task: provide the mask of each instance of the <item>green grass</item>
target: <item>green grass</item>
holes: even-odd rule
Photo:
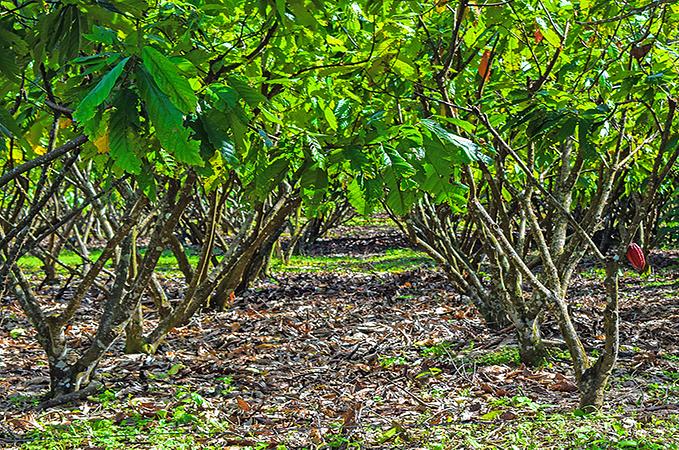
[[[392,228],[397,228],[397,226],[389,217],[385,216],[381,217],[356,215],[349,220],[344,225],[348,227],[355,227],[380,226]]]
[[[463,426],[433,427],[427,431],[428,449],[485,448],[530,449],[550,448],[567,449],[679,449],[679,420],[675,417],[662,420],[652,419],[646,423],[630,418],[613,418],[604,416],[590,417],[577,417],[572,414],[557,414],[547,415],[539,413],[534,416],[523,417],[519,416],[511,420],[503,420],[499,415],[494,424],[471,424]]]
[[[662,418],[625,416],[615,417],[602,415],[588,416],[576,413],[553,414],[545,413],[541,407],[526,397],[488,404],[491,410],[470,423],[456,423],[452,417],[434,425],[396,424],[384,427],[366,426],[360,430],[352,430],[352,438],[345,437],[340,426],[332,427],[321,438],[323,442],[322,448],[387,448],[412,447],[432,449],[491,448],[524,449],[556,448],[561,449],[679,449],[679,418],[675,416]],[[54,425],[38,422],[40,427],[27,434],[21,448],[25,450],[95,448],[110,449],[140,448],[157,449],[210,449],[225,448],[222,439],[239,440],[230,423],[202,417],[190,411],[187,405],[180,405],[168,412],[165,417],[143,417],[137,414],[115,422],[110,419],[76,420],[67,425]],[[241,449],[257,449],[272,448],[280,450],[306,447],[286,446],[284,434],[279,442],[244,443]],[[244,441],[257,442],[257,436],[244,436]]]
[[[432,345],[421,346],[419,351],[422,356],[435,359],[444,359],[459,358],[467,364],[479,366],[498,365],[518,365],[520,362],[519,351],[516,346],[505,346],[491,351],[483,352],[473,351],[474,347],[473,342],[465,348],[458,352],[452,349],[452,343],[443,340],[442,342]]]
[[[167,271],[178,270],[177,260],[170,250],[164,250],[159,259],[157,267],[157,271]],[[24,269],[30,272],[36,272],[42,270],[43,263],[40,259],[34,256],[25,256],[19,259],[19,265]],[[59,260],[63,265],[74,268],[82,264],[83,260],[79,255],[71,251],[63,250],[59,256]],[[195,266],[199,258],[198,254],[188,249],[187,254],[190,263]],[[101,254],[101,249],[95,249],[90,251],[90,259],[95,262]],[[67,270],[61,265],[57,263],[56,267],[57,273],[63,274],[67,274]],[[110,259],[104,267],[110,268],[111,264]],[[142,255],[146,252],[143,247],[140,251]]]
[[[519,365],[520,363],[519,349],[514,346],[505,346],[486,353],[477,355],[473,358],[477,365]]]
[[[47,426],[42,430],[34,432],[27,436],[28,440],[21,448],[26,450],[51,449],[67,449],[90,448],[119,449],[127,448],[132,444],[141,445],[145,448],[180,449],[202,448],[211,449],[224,448],[220,446],[204,445],[202,435],[192,432],[191,428],[181,427],[181,415],[178,420],[172,419],[150,420],[139,417],[131,418],[123,423],[117,424],[108,419],[102,419],[87,421],[79,421],[69,425]]]
[[[316,257],[298,256],[293,256],[290,260],[288,265],[283,265],[281,260],[272,260],[272,270],[280,272],[338,272],[342,273],[351,272],[368,273],[381,272],[396,273],[414,269],[424,265],[433,266],[433,262],[426,254],[409,249],[392,249],[383,254],[361,258],[346,256],[320,256]]]
[[[33,271],[41,270],[43,264],[41,260],[34,256],[24,256],[19,259],[19,264],[24,270]],[[82,258],[76,254],[70,251],[62,251],[59,256],[59,261],[63,264],[69,267],[76,267],[82,263]],[[90,252],[90,258],[94,260],[101,254],[101,250],[95,250]],[[56,265],[57,272],[62,273],[66,273],[65,269],[59,265]]]
[[[276,272],[358,272],[369,273],[382,272],[397,273],[417,268],[425,265],[434,267],[434,263],[426,254],[409,249],[392,249],[383,254],[370,256],[365,258],[346,256],[293,256],[286,266],[281,260],[274,258],[272,262],[272,270]],[[177,261],[171,251],[165,250],[159,259],[156,270],[160,272],[178,272]],[[19,266],[30,272],[38,272],[42,270],[42,263],[39,258],[32,256],[24,256],[19,261]],[[65,265],[71,267],[76,267],[82,263],[82,258],[71,251],[62,251],[58,259]],[[187,256],[190,262],[194,267],[198,262],[199,256],[194,250],[187,250]],[[90,257],[93,261],[101,255],[101,250],[93,250]],[[57,272],[63,275],[67,274],[66,269],[57,264]],[[144,253],[146,249],[141,249],[140,253]],[[110,262],[105,266],[110,268]]]
[[[670,287],[675,286],[679,287],[679,281],[672,279],[665,279],[667,280],[645,281],[643,284],[644,287]]]

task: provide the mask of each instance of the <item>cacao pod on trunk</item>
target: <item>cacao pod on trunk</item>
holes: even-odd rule
[[[626,256],[631,265],[635,268],[634,269],[640,272],[645,268],[646,264],[645,257],[643,252],[641,248],[635,243],[631,243],[627,250]]]

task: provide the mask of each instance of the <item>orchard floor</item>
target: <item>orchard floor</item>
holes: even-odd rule
[[[493,332],[485,326],[473,308],[450,290],[445,279],[426,256],[409,248],[396,230],[385,226],[356,226],[336,231],[342,238],[329,238],[316,245],[314,256],[294,259],[288,267],[274,264],[274,279],[260,283],[224,313],[204,313],[173,333],[155,356],[123,355],[120,342],[100,366],[100,373],[106,389],[84,402],[40,411],[35,407],[47,390],[47,363],[24,316],[8,296],[0,301],[0,448],[254,448],[541,448],[679,448],[679,251],[661,251],[652,256],[655,274],[645,280],[627,272],[621,284],[621,361],[615,372],[605,411],[598,416],[584,416],[576,411],[577,397],[566,353],[560,349],[555,324],[549,317],[544,329],[547,339],[554,342],[549,364],[536,370],[520,366],[511,330]],[[602,298],[601,271],[584,265],[570,296],[578,325],[589,348],[600,348]],[[69,330],[70,338],[84,345],[93,333],[96,297],[85,302],[83,321]],[[161,273],[171,299],[181,293],[180,277],[171,269]],[[46,288],[42,293],[49,299],[58,288]]]

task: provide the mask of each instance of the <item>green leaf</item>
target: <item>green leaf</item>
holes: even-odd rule
[[[413,193],[396,188],[391,190],[388,195],[386,201],[388,207],[397,215],[401,216],[406,215],[415,203],[416,199]]]
[[[109,96],[117,80],[120,76],[129,58],[124,59],[105,75],[102,78],[99,82],[85,97],[80,103],[73,114],[73,118],[78,122],[83,124],[89,121],[95,116],[97,107],[103,103]]]
[[[385,166],[392,167],[397,175],[401,177],[409,177],[415,174],[416,172],[415,168],[399,154],[396,150],[386,147],[383,154],[383,162]]]
[[[151,170],[147,171],[146,170],[141,172],[137,179],[137,180],[142,191],[151,201],[155,202],[157,198],[157,193],[158,189],[156,184],[156,180]]]
[[[325,169],[327,164],[327,158],[323,152],[322,147],[319,141],[313,136],[309,134],[306,134],[305,137],[311,153],[311,158],[321,169]]]
[[[29,146],[28,143],[23,136],[22,130],[21,129],[12,115],[7,111],[3,108],[0,107],[0,132],[4,134],[9,137],[13,137],[19,140],[22,146],[27,147]]]
[[[412,79],[416,74],[416,69],[412,66],[406,62],[401,59],[398,59],[394,61],[393,67],[396,72],[400,75],[407,79]]]
[[[666,152],[670,154],[671,154],[675,151],[675,147],[677,147],[679,143],[679,133],[676,133],[671,136],[667,142],[666,147]]]
[[[95,25],[94,25],[91,33],[82,35],[92,42],[105,44],[112,45],[116,38],[116,33],[112,29]]]
[[[425,164],[424,167],[426,178],[421,188],[437,197],[442,193],[444,193],[450,185],[449,178],[438,171],[436,169],[432,164]]]
[[[422,119],[422,125],[440,140],[443,145],[458,150],[451,153],[454,158],[454,162],[461,163],[468,163],[481,160],[485,162],[489,162],[489,158],[481,152],[479,146],[472,141],[452,133],[446,130],[435,121],[431,119]]]
[[[180,363],[179,363],[172,365],[170,369],[166,372],[168,376],[173,376],[177,374],[181,370],[185,368],[186,368],[186,366]]]
[[[229,137],[226,126],[229,124],[225,113],[212,109],[200,116],[201,122],[211,144],[220,151],[224,160],[230,163],[237,163],[236,150],[233,140]]]
[[[327,107],[323,109],[324,116],[329,125],[332,130],[337,131],[338,127],[337,119],[333,111],[328,107]]]
[[[137,78],[144,103],[152,124],[155,128],[159,140],[162,146],[176,157],[178,161],[202,167],[204,163],[200,156],[199,147],[199,142],[191,139],[189,131],[183,124],[183,116],[180,110],[176,108],[166,95],[160,90],[146,70],[140,69],[137,73]]]
[[[155,49],[153,47],[145,46],[142,51],[142,59],[144,65],[161,91],[168,96],[171,102],[182,112],[186,114],[194,112],[197,104],[197,98],[187,79],[181,76],[178,72],[175,64]]]
[[[128,92],[125,95],[121,95],[115,105],[116,109],[111,114],[109,125],[109,141],[110,155],[114,160],[117,166],[127,172],[138,175],[141,173],[141,160],[134,150],[139,146],[135,145],[132,119],[137,117],[136,104],[136,97]]]
[[[481,416],[480,419],[483,420],[487,420],[491,421],[496,419],[502,415],[504,411],[500,410],[492,410],[487,413]]]
[[[211,93],[217,96],[222,103],[218,106],[220,110],[227,111],[233,110],[238,105],[239,96],[238,92],[234,88],[224,85],[219,84],[215,85],[211,85],[209,89]]]
[[[254,193],[256,197],[262,199],[267,197],[275,187],[285,176],[289,168],[289,163],[284,157],[279,157],[271,161],[266,163],[266,165],[254,175]]]
[[[398,426],[394,426],[382,433],[382,435],[380,439],[380,443],[384,443],[391,439],[395,436],[400,432],[400,428]]]
[[[250,107],[256,107],[259,103],[266,102],[267,98],[256,89],[250,86],[247,81],[239,77],[232,76],[228,78],[228,84],[247,102]]]
[[[367,208],[366,209],[367,203],[363,191],[357,179],[355,178],[347,185],[347,198],[349,202],[356,210],[359,214],[364,215],[368,215]]]
[[[596,157],[596,151],[592,144],[590,139],[590,135],[592,130],[592,122],[587,119],[582,119],[579,121],[578,132],[578,140],[583,152],[583,154],[586,160],[590,160]]]
[[[115,6],[119,9],[123,11],[128,12],[135,16],[141,16],[149,7],[149,3],[145,0],[117,0]]]
[[[264,108],[260,108],[260,109],[262,113],[266,118],[267,119],[272,122],[282,126],[284,125],[283,121],[277,116],[273,113]]]
[[[553,47],[557,48],[561,46],[561,41],[558,35],[551,27],[551,26],[546,23],[543,18],[537,17],[536,21],[540,28],[540,30],[544,37],[547,42]]]
[[[316,165],[314,164],[308,169],[304,171],[300,179],[300,186],[304,188],[315,189],[325,189],[328,185],[328,179],[327,174]]]
[[[467,121],[458,118],[452,117],[441,117],[441,119],[447,122],[459,127],[463,130],[468,133],[474,133],[475,125]]]

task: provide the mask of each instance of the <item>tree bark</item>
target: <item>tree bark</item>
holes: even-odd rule
[[[611,257],[607,260],[606,269],[606,277],[604,282],[606,290],[607,304],[604,313],[605,342],[603,351],[593,366],[585,370],[578,381],[578,386],[581,394],[580,403],[580,408],[587,411],[600,410],[603,406],[604,396],[606,387],[618,358],[619,346],[619,313],[618,258]]]
[[[528,366],[535,367],[544,363],[547,356],[546,348],[542,340],[538,316],[531,321],[522,322],[519,326],[515,326],[518,340],[520,361]]]

